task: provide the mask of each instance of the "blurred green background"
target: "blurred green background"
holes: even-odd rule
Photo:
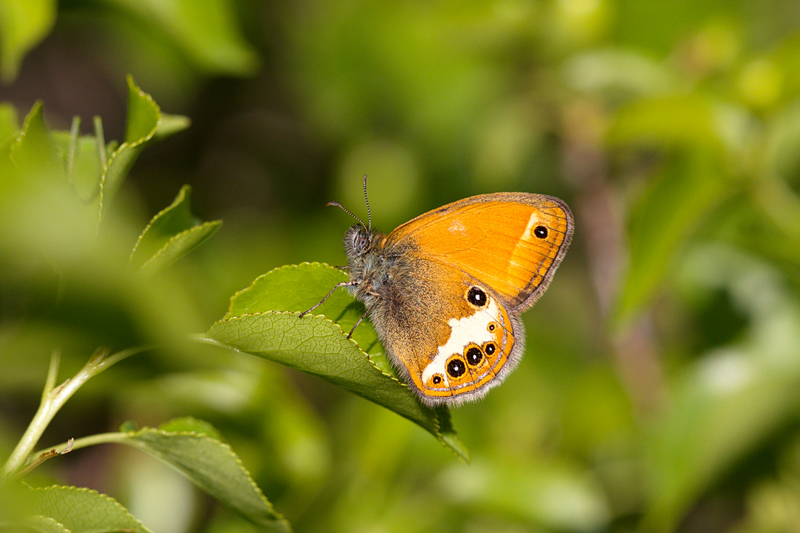
[[[223,433],[277,509],[300,531],[384,532],[661,531],[797,532],[800,516],[800,4],[795,1],[504,0],[476,2],[176,0],[0,0],[0,100],[15,105],[20,119],[40,99],[51,127],[68,130],[72,115],[80,115],[88,134],[93,116],[102,116],[106,139],[123,139],[127,73],[168,113],[187,115],[193,126],[143,153],[114,205],[120,214],[107,234],[109,262],[81,259],[60,273],[48,258],[72,247],[68,235],[6,223],[0,229],[0,454],[5,458],[36,409],[51,350],[61,349],[65,375],[76,370],[100,344],[117,350],[203,332],[225,313],[230,296],[273,267],[306,261],[344,264],[341,237],[353,220],[324,203],[336,199],[361,216],[365,213],[360,182],[368,174],[374,226],[385,231],[429,209],[474,194],[510,190],[551,194],[565,199],[576,215],[575,241],[546,295],[526,316],[528,351],[516,373],[483,401],[453,411],[454,424],[473,458],[466,466],[420,428],[386,410],[315,378],[246,355],[226,354],[181,343],[129,359],[87,384],[57,417],[40,445],[115,429],[126,419],[155,426],[173,416],[191,415],[210,421]],[[34,481],[83,485],[111,494],[156,532],[245,531],[253,527],[196,491],[175,473],[134,451],[104,445],[47,462]],[[193,211],[205,220],[224,219],[223,230],[140,293],[128,295],[109,264],[131,247],[149,218],[170,203],[184,182],[193,187]],[[14,239],[38,230],[41,240]]]

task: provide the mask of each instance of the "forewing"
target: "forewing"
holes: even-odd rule
[[[570,242],[574,226],[572,214],[564,202],[551,196],[522,193],[497,193],[468,198],[426,213],[399,227],[388,236],[388,245],[411,243],[421,256],[465,273],[491,289],[510,309],[517,313],[530,306],[547,287]]]

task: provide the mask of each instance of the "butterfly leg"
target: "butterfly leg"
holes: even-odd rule
[[[355,330],[360,324],[364,319],[368,313],[368,311],[365,311],[365,312],[359,319],[355,324],[350,331],[347,336],[348,339],[350,339]]]
[[[325,302],[338,288],[348,286],[353,286],[358,284],[358,282],[353,280],[342,282],[337,284],[327,293],[323,299],[313,306],[305,311],[299,314],[299,318],[301,318],[312,311],[317,308]]]

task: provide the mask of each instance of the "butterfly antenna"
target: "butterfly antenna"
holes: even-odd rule
[[[363,187],[366,206],[368,214],[368,231],[371,230],[371,213],[370,208],[367,191],[367,176],[365,173],[363,180]]]
[[[364,228],[368,228],[367,227],[362,220],[338,202],[334,201],[332,201],[325,204],[328,206],[333,206],[338,207],[344,211],[359,222]]]

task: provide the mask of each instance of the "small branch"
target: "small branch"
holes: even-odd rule
[[[118,443],[128,438],[129,434],[124,432],[106,432],[76,439],[70,439],[65,443],[61,443],[49,449],[38,450],[31,455],[34,457],[38,457],[44,454],[48,454],[56,449],[64,448],[59,455],[72,451],[100,444],[114,443]]]
[[[70,438],[63,450],[59,452],[56,448],[37,454],[33,454],[38,457],[22,470],[15,475],[15,477],[22,477],[45,461],[53,457],[68,453],[73,450],[74,439]]]
[[[60,352],[54,351],[51,355],[51,357],[46,380],[42,395],[42,401],[52,391],[55,386],[60,363]]]
[[[109,355],[107,349],[98,349],[80,371],[72,378],[66,380],[58,386],[55,385],[60,359],[60,355],[57,351],[52,354],[49,369],[39,408],[16,447],[3,467],[0,477],[0,481],[7,479],[17,473],[26,473],[45,460],[58,454],[48,456],[41,460],[36,460],[21,471],[25,463],[47,427],[55,415],[69,398],[84,384],[91,378],[97,375],[114,364],[130,356],[151,348],[149,347],[139,347],[125,350]]]

